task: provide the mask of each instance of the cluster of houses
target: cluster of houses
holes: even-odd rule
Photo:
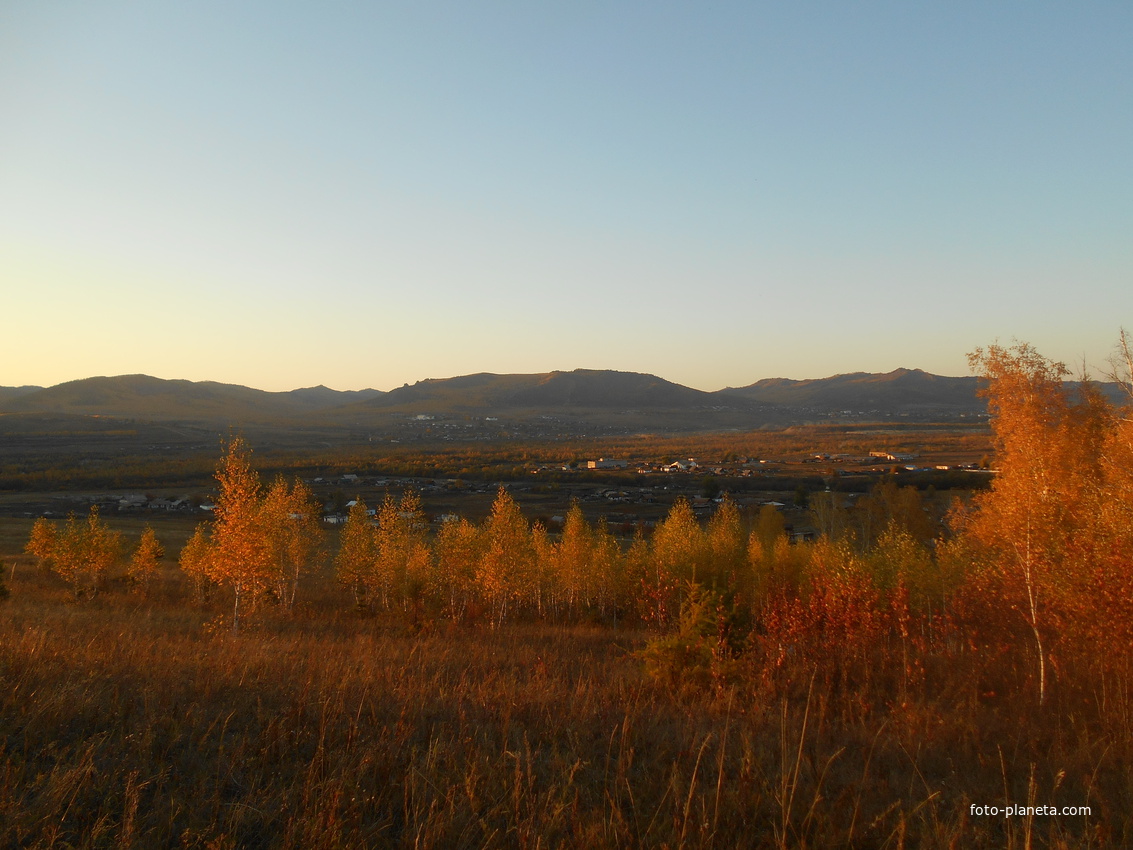
[[[213,506],[201,504],[187,495],[179,498],[171,498],[152,496],[141,494],[101,494],[86,497],[85,501],[89,504],[98,506],[105,509],[116,509],[120,511],[179,512],[193,512],[203,510],[211,510]]]
[[[675,473],[736,477],[754,477],[771,474],[781,474],[783,469],[802,464],[831,464],[863,467],[863,471],[877,470],[882,464],[886,470],[890,464],[898,464],[911,471],[930,470],[966,470],[975,468],[977,464],[936,464],[930,467],[922,467],[914,464],[918,455],[884,450],[872,450],[867,456],[847,454],[816,453],[797,458],[761,459],[744,457],[725,463],[699,461],[695,458],[683,458],[665,462],[639,461],[602,457],[579,464],[554,465],[546,464],[536,466],[531,469],[532,474],[549,473],[574,473],[596,471],[632,471],[638,474]]]
[[[657,471],[666,472],[690,472],[700,467],[693,457],[686,460],[676,460],[671,463],[655,466],[646,462],[638,463],[634,468],[639,473],[644,473]],[[624,459],[603,458],[595,460],[587,460],[585,466],[586,470],[612,470],[629,468],[629,461]],[[569,465],[561,467],[562,471],[572,472],[577,470]]]
[[[891,453],[887,451],[870,451],[869,458],[878,459],[891,462],[906,462],[915,459],[916,455],[912,454]]]

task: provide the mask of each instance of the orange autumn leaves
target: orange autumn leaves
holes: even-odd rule
[[[1045,701],[1052,668],[1103,662],[1113,641],[1133,641],[1131,561],[1133,550],[1133,422],[1087,380],[1072,390],[1063,384],[1067,368],[1044,358],[1027,344],[1006,348],[994,345],[970,355],[974,369],[988,380],[986,392],[996,441],[998,471],[991,489],[975,498],[970,510],[956,515],[953,525],[972,562],[969,584],[997,603],[1003,621],[1022,623],[1032,643],[1039,702]]]
[[[301,572],[306,569],[320,542],[319,511],[308,488],[298,480],[290,484],[280,476],[265,490],[250,461],[250,450],[242,439],[238,437],[231,440],[216,474],[219,490],[212,527],[201,525],[181,553],[181,566],[194,582],[199,596],[207,598],[211,584],[229,587],[233,595],[232,628],[238,630],[242,615],[268,595],[289,609],[294,603]]]
[[[84,522],[71,513],[61,528],[44,518],[38,519],[33,526],[25,552],[36,557],[42,569],[50,568],[67,583],[76,599],[92,598],[106,588],[111,569],[121,557],[122,537],[120,533],[112,530],[101,519],[97,506],[93,506]]]

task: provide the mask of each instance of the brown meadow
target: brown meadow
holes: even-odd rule
[[[264,617],[236,636],[207,612],[182,605],[174,577],[162,597],[143,603],[116,593],[79,606],[50,580],[20,579],[2,620],[3,734],[0,834],[5,845],[34,847],[685,846],[1029,846],[1110,846],[1129,838],[1129,697],[1120,680],[1071,711],[972,686],[954,673],[928,671],[921,686],[901,691],[877,677],[860,684],[788,661],[772,682],[745,668],[723,687],[678,686],[648,677],[638,656],[649,636],[637,631],[522,624],[492,630],[456,626],[413,634],[392,623],[357,618],[330,587],[291,618]],[[970,804],[1090,805],[1092,816],[1069,818],[971,818]]]

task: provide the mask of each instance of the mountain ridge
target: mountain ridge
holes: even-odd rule
[[[819,379],[796,380],[780,378],[765,379],[742,388],[730,388],[724,392],[770,403],[798,406],[811,405],[875,409],[876,405],[930,408],[956,408],[973,411],[986,407],[977,395],[980,379],[974,376],[964,377],[939,376],[919,369],[902,368],[886,373],[846,373]]]
[[[437,404],[457,411],[494,410],[529,410],[566,407],[583,409],[670,408],[710,402],[714,394],[685,387],[650,374],[609,370],[577,369],[569,372],[495,374],[480,373],[444,379],[429,379],[389,391],[382,396],[357,403],[356,408],[403,410],[420,405]]]
[[[0,388],[0,413],[57,413],[209,421],[233,419],[240,421],[272,420],[281,417],[296,416],[363,397],[370,397],[380,391],[336,391],[318,387],[281,392],[271,392],[238,385],[209,381],[194,382],[182,379],[162,379],[140,374],[114,376],[99,376],[71,381],[27,392],[7,393],[11,388]]]
[[[902,367],[887,373],[852,372],[818,379],[765,378],[749,385],[708,392],[687,387],[647,373],[586,369],[540,373],[495,374],[486,372],[420,381],[385,392],[377,390],[339,391],[321,385],[278,393],[218,382],[158,379],[147,375],[101,376],[66,382],[50,387],[0,387],[0,414],[33,413],[96,415],[159,420],[241,423],[268,422],[316,425],[321,422],[367,427],[367,423],[393,418],[472,417],[564,418],[568,420],[617,421],[629,427],[635,423],[696,430],[755,427],[843,417],[898,416],[960,418],[986,413],[986,403],[978,396],[979,377],[948,377]]]

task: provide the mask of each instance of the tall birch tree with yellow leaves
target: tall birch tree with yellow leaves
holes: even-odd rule
[[[530,597],[534,582],[535,555],[528,525],[518,506],[505,489],[500,487],[490,514],[484,524],[485,550],[478,566],[477,583],[484,598],[491,608],[493,623],[497,626],[502,624],[514,604],[520,605]]]
[[[358,498],[350,508],[346,522],[341,529],[339,541],[339,550],[335,558],[335,571],[339,583],[353,594],[356,609],[361,612],[372,612],[379,589],[377,561],[378,551],[375,529],[364,501]]]
[[[142,534],[138,544],[131,557],[127,570],[127,574],[135,589],[144,595],[148,595],[153,581],[157,574],[159,561],[164,557],[165,552],[152,527],[147,525]]]
[[[309,567],[323,537],[319,522],[319,511],[312,494],[305,484],[297,479],[289,485],[282,476],[277,476],[263,498],[260,508],[260,520],[271,565],[272,579],[272,591],[280,604],[289,611],[293,608],[301,576]]]
[[[476,578],[484,547],[484,534],[480,527],[462,517],[443,522],[435,541],[436,569],[434,573],[434,591],[449,616],[455,619],[463,618],[475,601],[477,592]]]
[[[233,437],[215,475],[220,490],[216,505],[213,532],[213,552],[208,564],[213,580],[232,589],[234,596],[232,620],[232,631],[238,631],[241,617],[271,585],[273,579],[271,556],[262,527],[261,495],[262,487],[259,476],[251,466],[250,449],[241,437]]]
[[[178,560],[180,568],[190,581],[196,601],[202,604],[209,601],[214,583],[210,562],[214,554],[214,550],[207,523],[200,523],[181,551]]]
[[[998,471],[989,491],[974,498],[974,510],[965,518],[964,527],[990,577],[996,580],[1008,606],[1019,612],[1033,640],[1037,665],[1038,700],[1041,706],[1047,694],[1053,616],[1073,601],[1072,586],[1090,563],[1095,521],[1103,502],[1103,450],[1113,417],[1108,404],[1088,382],[1080,386],[1078,400],[1072,399],[1062,380],[1069,373],[1065,366],[1042,357],[1032,346],[1021,343],[1008,348],[996,345],[969,354],[972,369],[984,378],[996,449]]]

